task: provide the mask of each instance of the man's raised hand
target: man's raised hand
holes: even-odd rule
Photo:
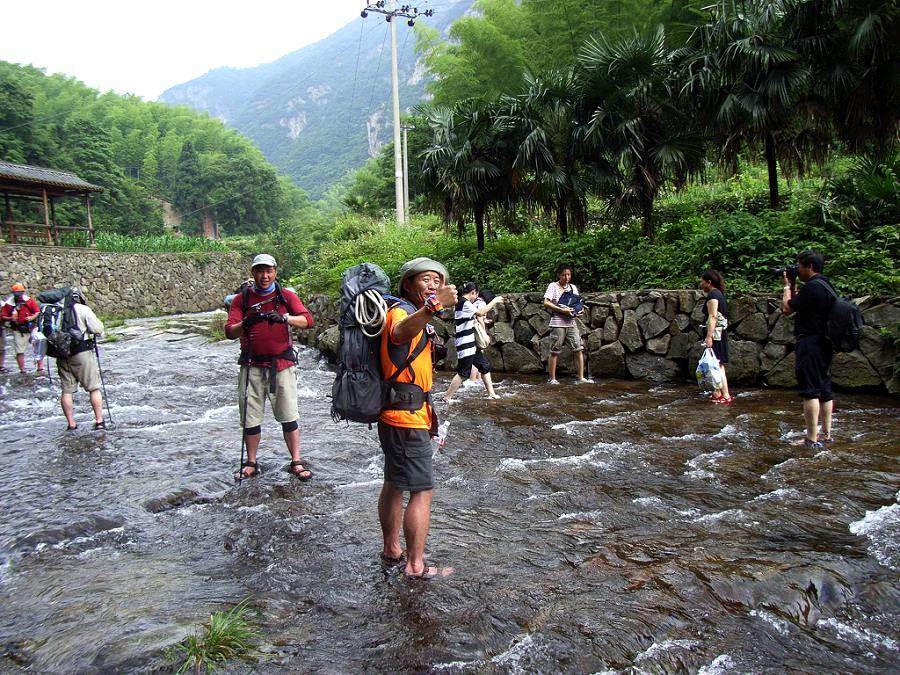
[[[439,286],[435,294],[435,299],[445,307],[450,308],[455,306],[458,300],[458,293],[455,285],[451,284]]]

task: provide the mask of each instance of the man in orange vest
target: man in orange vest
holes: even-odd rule
[[[417,258],[402,264],[400,271],[399,295],[402,301],[388,310],[382,335],[380,359],[384,378],[389,380],[399,369],[400,373],[393,381],[378,423],[378,433],[385,459],[383,487],[379,499],[378,509],[383,538],[382,561],[402,565],[405,557],[400,542],[401,526],[406,543],[405,572],[409,577],[440,577],[449,575],[453,569],[427,565],[423,556],[430,523],[433,486],[431,435],[437,431],[437,420],[432,407],[431,394],[433,375],[432,336],[434,332],[429,320],[445,307],[454,307],[457,301],[456,287],[449,284],[448,272],[442,264],[427,258]],[[410,492],[408,504],[404,507],[404,492]]]

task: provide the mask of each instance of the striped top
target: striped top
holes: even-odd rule
[[[457,353],[457,358],[464,358],[475,354],[476,350],[474,330],[475,314],[476,309],[473,303],[463,297],[456,306],[455,315],[455,336],[454,341]]]
[[[565,291],[571,291],[574,295],[579,295],[578,289],[575,285],[570,283],[564,290],[558,282],[553,282],[548,285],[544,298],[556,303]],[[566,316],[556,312],[552,312],[549,324],[550,327],[568,327],[576,325],[574,317]]]

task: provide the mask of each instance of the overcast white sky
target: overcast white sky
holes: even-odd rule
[[[228,2],[204,0],[89,0],[85,2],[50,0],[34,3],[6,0],[0,10],[0,60],[26,64],[73,76],[101,92],[131,93],[153,101],[166,89],[221,66],[248,67],[266,63],[325,37],[352,21],[361,21],[360,12],[367,4],[365,0],[251,0],[247,2]]]

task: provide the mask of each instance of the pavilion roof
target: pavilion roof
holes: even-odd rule
[[[6,179],[19,182],[52,187],[81,192],[102,192],[103,188],[83,180],[73,173],[52,169],[28,165],[15,164],[10,162],[0,161],[0,179]]]

